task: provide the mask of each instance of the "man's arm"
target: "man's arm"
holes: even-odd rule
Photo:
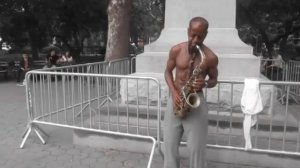
[[[176,57],[175,53],[174,48],[172,48],[169,53],[169,58],[168,58],[166,67],[165,72],[165,79],[168,86],[171,92],[174,92],[176,89],[174,83],[173,75],[172,73],[176,65]]]
[[[207,73],[209,78],[206,82],[206,87],[209,88],[215,87],[217,83],[218,74],[218,70],[217,68],[218,64],[218,60],[217,56],[214,55],[214,58],[213,58],[209,68],[208,69]]]
[[[165,79],[168,86],[172,94],[173,102],[177,103],[176,104],[180,102],[180,97],[178,92],[175,86],[173,76],[173,71],[176,66],[176,61],[177,53],[179,49],[176,48],[176,47],[172,47],[169,53],[169,58],[168,58],[166,67],[165,72]]]

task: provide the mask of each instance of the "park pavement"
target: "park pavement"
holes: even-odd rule
[[[27,122],[27,118],[25,92],[25,87],[19,86],[12,80],[5,80],[0,75],[0,158],[0,168],[145,168],[148,160],[149,154],[136,153],[109,149],[94,148],[72,144],[72,130],[55,127],[42,127],[50,136],[45,145],[43,145],[35,134],[31,133],[23,149],[19,148],[22,139],[22,135],[26,127]],[[232,164],[208,161],[208,168],[255,168],[251,166]],[[153,161],[152,168],[163,168],[163,161],[160,155],[156,154]],[[186,159],[182,159],[181,168],[188,168],[188,163]]]

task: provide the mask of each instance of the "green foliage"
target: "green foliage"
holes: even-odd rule
[[[60,41],[67,48],[74,52],[77,57],[83,48],[83,41],[88,38],[100,32],[107,32],[107,11],[108,0],[53,0],[49,1],[43,0],[2,0],[0,4],[0,36],[3,41],[13,46],[14,49],[20,51],[22,48],[30,46],[33,51],[32,52],[37,54],[44,47],[50,44],[55,36],[60,45]],[[135,0],[133,3],[131,23],[131,31],[130,33],[133,41],[137,42],[138,38],[142,38],[147,42],[150,37],[152,41],[159,37],[159,36],[164,24],[164,8],[165,0]]]
[[[133,3],[132,17],[131,24],[131,37],[133,37],[133,41],[135,41],[136,43],[137,38],[141,38],[147,41],[149,37],[154,39],[153,40],[159,37],[161,31],[164,25],[164,14],[165,0],[134,0]]]
[[[0,35],[4,41],[12,45],[18,50],[26,45],[31,45],[32,49],[37,51],[52,42],[53,37],[57,37],[58,40],[64,42],[67,47],[79,54],[83,44],[83,40],[89,37],[91,33],[107,29],[107,16],[106,12],[107,2],[106,0],[87,0],[83,1],[79,0],[53,0],[49,1],[33,0],[3,0],[0,4]]]
[[[280,46],[280,52],[285,59],[289,59],[294,58],[298,55],[297,48],[300,44],[298,44],[298,41],[293,40],[299,38],[300,28],[300,4],[298,0],[288,0],[284,1],[274,0],[237,0],[237,26],[242,39],[247,43],[254,44],[258,37],[262,37],[262,41],[265,45],[268,51],[266,56],[271,58],[274,51],[274,46]]]

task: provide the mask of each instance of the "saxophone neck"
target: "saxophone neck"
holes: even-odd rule
[[[206,58],[205,53],[204,53],[199,45],[196,45],[197,50],[198,48],[199,53],[201,56],[201,61],[200,65],[202,65],[204,62]]]

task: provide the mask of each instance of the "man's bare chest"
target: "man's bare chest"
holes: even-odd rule
[[[198,67],[199,69],[199,67],[204,71],[206,70],[208,66],[207,65],[207,61],[200,56],[201,55],[191,56],[185,56],[179,55],[181,56],[177,57],[176,64],[176,68],[182,70],[187,70],[194,69]]]

